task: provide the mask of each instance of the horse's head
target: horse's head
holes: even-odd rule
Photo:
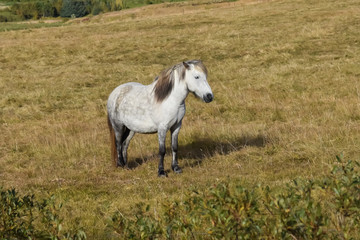
[[[192,61],[182,62],[186,70],[185,76],[185,80],[188,90],[193,93],[199,98],[203,100],[204,102],[208,103],[212,101],[214,97],[211,88],[208,83],[207,80],[207,70],[206,68],[201,61],[195,61],[197,60]]]

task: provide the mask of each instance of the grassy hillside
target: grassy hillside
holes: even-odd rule
[[[327,172],[336,155],[342,153],[347,158],[359,159],[360,153],[360,8],[357,0],[338,1],[332,0],[308,1],[300,0],[258,1],[242,0],[222,4],[198,2],[166,4],[127,10],[71,21],[59,27],[0,32],[0,85],[0,133],[0,186],[16,188],[25,193],[34,193],[39,196],[54,194],[64,205],[65,228],[74,225],[83,227],[90,239],[102,239],[110,237],[109,219],[117,209],[129,217],[136,203],[146,201],[156,205],[167,199],[181,199],[190,187],[205,189],[218,181],[240,179],[247,187],[256,184],[268,185],[280,189],[294,177],[317,178]],[[179,137],[179,159],[184,173],[178,176],[170,172],[168,179],[157,178],[158,150],[157,135],[135,135],[129,147],[130,170],[116,169],[111,162],[105,105],[108,95],[117,85],[130,81],[149,84],[162,69],[187,59],[202,59],[209,70],[209,81],[215,96],[215,101],[207,105],[189,95],[187,102],[187,111]],[[170,170],[170,154],[165,159],[166,170]]]

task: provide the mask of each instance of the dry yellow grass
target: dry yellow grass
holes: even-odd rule
[[[226,179],[241,179],[248,185],[256,183],[281,187],[295,177],[316,178],[328,170],[328,164],[335,160],[335,155],[343,153],[346,158],[358,158],[360,142],[360,8],[357,0],[337,1],[296,1],[281,0],[277,1],[244,1],[216,4],[197,4],[193,2],[157,5],[96,16],[83,21],[78,19],[59,27],[0,32],[0,90],[1,94],[0,107],[1,138],[0,147],[0,185],[39,195],[54,193],[65,205],[66,226],[76,225],[84,228],[90,239],[102,239],[111,237],[111,231],[107,226],[111,215],[117,208],[129,215],[135,202],[150,201],[156,204],[165,198],[179,198],[191,187],[205,188],[214,183]],[[187,101],[187,111],[179,138],[180,164],[185,172],[180,175],[169,174],[167,179],[157,179],[158,148],[156,135],[136,135],[128,148],[131,170],[115,169],[110,159],[105,107],[108,94],[119,84],[130,81],[149,83],[164,68],[186,59],[202,59],[209,70],[209,81],[215,95],[215,101],[206,105],[190,95]],[[169,153],[165,159],[166,168],[170,169]]]

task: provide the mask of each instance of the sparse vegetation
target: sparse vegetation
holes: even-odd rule
[[[40,200],[41,201],[36,200],[34,195],[19,196],[18,192],[14,189],[4,190],[0,189],[0,239],[51,239],[55,240],[60,239],[86,239],[86,234],[80,230],[73,230],[65,233],[62,229],[62,225],[63,219],[58,216],[62,207],[62,203],[56,203],[54,196]]]
[[[268,186],[264,188],[258,186],[248,189],[230,179],[212,186],[209,190],[197,190],[187,191],[183,200],[165,200],[160,206],[152,206],[144,202],[136,204],[132,217],[126,217],[119,211],[115,212],[112,218],[114,231],[123,239],[273,239],[355,239],[359,238],[360,218],[360,162],[346,161],[337,156],[338,162],[333,168],[330,174],[318,180],[294,180],[292,185],[288,184],[285,190],[280,193],[274,193]],[[77,239],[86,239],[86,234],[79,230],[75,234],[62,232],[62,220],[58,217],[62,204],[56,205],[53,196],[40,202],[35,201],[33,196],[18,197],[17,192],[13,189],[6,191],[1,191],[0,214],[0,237],[5,239],[22,238]],[[41,219],[41,225],[36,225]]]
[[[359,102],[360,22],[358,0],[337,1],[328,0],[312,1],[256,1],[244,0],[235,2],[213,3],[205,1],[170,3],[108,13],[61,23],[36,22],[18,23],[0,23],[0,68],[0,184],[5,190],[14,188],[25,196],[34,194],[37,199],[48,199],[48,193],[64,205],[58,213],[65,233],[74,228],[83,229],[89,239],[122,239],[120,227],[113,224],[112,218],[115,212],[121,213],[129,225],[129,232],[136,215],[144,222],[170,217],[171,203],[178,203],[181,211],[185,211],[183,203],[196,197],[209,196],[203,202],[221,200],[211,196],[212,192],[237,191],[241,201],[245,199],[247,189],[250,198],[257,202],[248,214],[257,217],[257,211],[269,216],[283,214],[285,219],[293,219],[290,214],[301,217],[304,225],[313,219],[318,222],[318,228],[295,228],[301,223],[288,221],[281,226],[275,218],[269,219],[286,235],[286,226],[296,229],[297,234],[313,234],[321,229],[327,234],[335,233],[351,238],[356,217],[340,219],[348,205],[347,194],[331,195],[333,188],[321,187],[335,161],[334,156],[343,153],[345,159],[360,159],[360,107]],[[216,99],[207,105],[189,95],[187,101],[187,111],[179,137],[179,161],[184,173],[180,175],[169,173],[167,179],[160,179],[156,176],[158,143],[156,135],[136,135],[129,148],[130,170],[114,169],[110,156],[105,106],[108,95],[119,84],[130,81],[150,83],[161,70],[180,61],[190,59],[202,59],[209,71],[209,81]],[[334,212],[323,219],[316,212],[330,211],[330,207],[322,207],[326,201]],[[164,231],[161,222],[154,221],[150,232]],[[267,191],[256,186],[269,186],[268,201],[259,202]],[[166,170],[170,170],[170,150],[165,160]],[[290,184],[294,178],[309,179],[297,182],[300,188]],[[288,210],[295,198],[299,200],[299,204]],[[188,234],[174,227],[173,233]],[[313,215],[308,215],[302,209],[311,209]],[[256,234],[257,229],[246,228],[252,234]],[[284,200],[276,206],[276,198]],[[312,188],[310,197],[304,193]],[[263,235],[267,230],[267,226],[262,226]],[[136,206],[143,203],[141,212]],[[199,194],[188,191],[194,188]],[[307,198],[314,202],[307,205]],[[342,207],[337,216],[338,205]],[[338,225],[339,220],[345,224]]]
[[[125,217],[120,212],[116,212],[112,218],[115,231],[125,239],[265,239],[355,239],[359,238],[360,218],[360,162],[345,161],[338,157],[339,164],[334,165],[330,175],[318,180],[295,180],[280,193],[276,193],[268,187],[255,186],[250,189],[245,188],[240,184],[229,179],[213,186],[208,190],[193,190],[186,193],[184,199],[177,201],[165,201],[161,207],[145,204],[138,204],[133,217],[129,218]]]

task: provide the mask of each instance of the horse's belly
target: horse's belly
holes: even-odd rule
[[[151,119],[147,118],[139,117],[138,115],[135,117],[130,115],[126,115],[124,116],[123,116],[122,120],[125,126],[131,130],[138,133],[154,133],[158,130],[156,125]]]
[[[120,118],[121,118],[124,125],[131,130],[135,132],[142,133],[153,133],[157,132],[157,125],[153,120],[151,116],[151,112],[147,103],[140,104],[138,103],[136,104],[133,102],[137,100],[127,101],[125,100],[121,107],[120,108]]]

